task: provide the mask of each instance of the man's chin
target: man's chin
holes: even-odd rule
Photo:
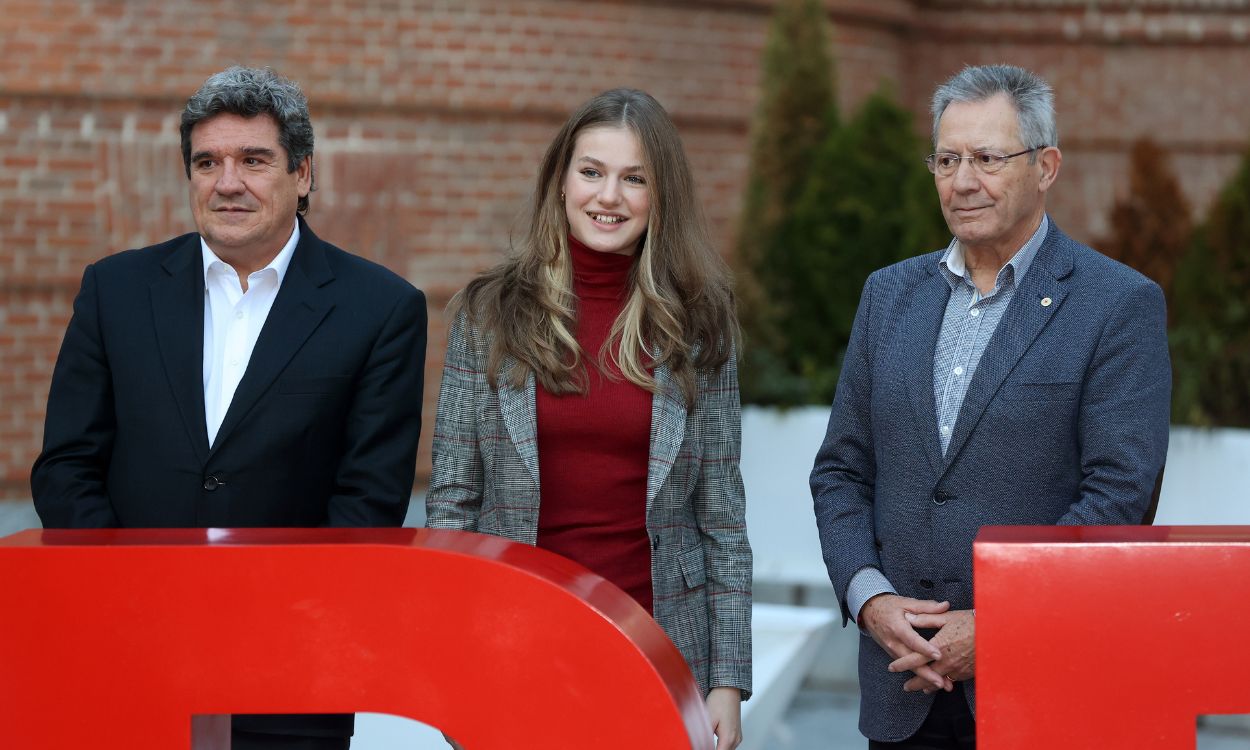
[[[248,228],[230,226],[222,227],[217,225],[200,228],[200,233],[211,248],[232,248],[244,246],[253,241],[255,233]]]
[[[965,217],[961,219],[953,222],[952,233],[963,241],[969,241],[984,240],[988,235],[992,234],[992,228],[983,220],[979,217]]]
[[[986,225],[988,217],[984,210],[976,210],[974,211],[966,211],[957,213],[954,217],[954,225],[961,227],[965,227],[964,231],[977,231],[977,229]]]

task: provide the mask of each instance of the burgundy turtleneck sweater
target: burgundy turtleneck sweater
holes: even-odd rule
[[[541,497],[537,546],[569,558],[609,580],[634,597],[648,612],[652,612],[651,558],[646,521],[646,495],[653,396],[647,391],[623,378],[615,364],[607,365],[618,379],[607,379],[594,363],[625,301],[628,276],[635,257],[593,251],[570,236],[568,240],[573,268],[573,291],[577,298],[577,339],[587,359],[588,394],[555,396],[539,386],[536,395],[537,432]]]

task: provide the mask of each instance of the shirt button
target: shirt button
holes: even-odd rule
[[[238,359],[234,359],[230,361],[231,366],[237,367],[239,365],[239,361]]]
[[[239,320],[243,319],[244,315],[245,314],[241,311],[237,311],[235,314],[235,318]]]
[[[950,427],[945,425],[941,426],[941,431],[943,435],[948,435],[950,432]]]
[[[972,317],[976,317],[980,315],[980,310],[978,309],[973,309],[969,312]]]
[[[962,367],[963,366],[956,366],[953,371],[955,375],[960,376],[962,375],[964,371]]]

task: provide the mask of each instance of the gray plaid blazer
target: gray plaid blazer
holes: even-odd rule
[[[748,698],[751,690],[751,607],[752,555],[745,529],[745,497],[739,469],[740,409],[736,364],[733,358],[717,373],[700,373],[695,407],[688,411],[677,383],[663,366],[654,372],[660,391],[654,396],[647,488],[647,529],[652,541],[652,578],[655,618],[684,656],[704,694],[714,687],[736,687]],[[462,311],[449,332],[433,441],[433,471],[425,505],[429,527],[481,532],[532,545],[536,543],[540,503],[535,381],[532,374],[522,390],[501,382],[493,389],[486,378],[487,337],[469,326]]]

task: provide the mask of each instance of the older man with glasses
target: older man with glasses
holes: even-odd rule
[[[1166,454],[1171,383],[1163,292],[1149,279],[1066,236],[1046,214],[1045,201],[1061,166],[1051,87],[1037,75],[1016,66],[967,67],[938,88],[932,101],[934,153],[926,158],[953,241],[944,249],[876,271],[865,284],[823,443],[810,480],[824,557],[846,622],[853,619],[860,629],[861,730],[872,748],[971,748],[975,746],[975,625],[971,547],[980,526],[1010,524],[1137,524],[1143,519]]]

